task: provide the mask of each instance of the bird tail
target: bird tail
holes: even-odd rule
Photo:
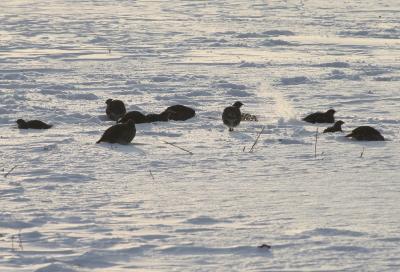
[[[345,136],[346,137],[352,137],[354,135],[351,133]]]
[[[97,144],[101,142],[102,140],[102,138],[100,139],[95,143]]]

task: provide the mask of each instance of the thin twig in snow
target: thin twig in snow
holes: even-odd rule
[[[154,177],[151,170],[149,170],[150,175],[153,181],[156,179]]]
[[[365,147],[363,147],[363,149],[360,155],[360,158],[362,158],[364,153]]]
[[[263,126],[261,131],[259,133],[249,152],[249,153],[252,152],[253,152],[253,150],[258,141],[260,137],[260,136],[264,130],[265,128],[265,126]]]
[[[4,173],[4,178],[8,178],[6,177],[19,165],[16,165],[10,169],[5,175]]]
[[[191,155],[192,155],[194,154],[190,151],[186,149],[176,145],[176,144],[171,143],[166,141],[162,141],[165,143],[175,147],[184,151],[190,154]]]
[[[21,234],[21,230],[19,230],[18,236],[19,242],[19,246],[22,252],[24,249],[23,248]]]
[[[12,247],[12,251],[16,250],[14,248],[14,235],[12,235],[11,238]]]
[[[318,134],[318,128],[317,128],[315,136],[315,140],[314,153],[316,159],[317,157],[317,148]]]

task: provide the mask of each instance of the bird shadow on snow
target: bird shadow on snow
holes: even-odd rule
[[[250,132],[248,131],[240,131],[234,130],[236,131],[229,132],[229,131],[227,132],[230,138],[231,137],[240,140],[254,140],[254,137],[253,137],[248,134]]]
[[[19,134],[21,135],[36,134],[43,134],[49,131],[47,130],[49,129],[21,129],[15,128],[19,130]]]
[[[386,143],[391,140],[386,139],[385,141],[356,141],[358,140],[348,138],[343,135],[344,136],[341,136],[335,137],[336,140],[340,142],[349,143],[351,143],[365,147],[382,147],[386,146]]]
[[[135,142],[137,143],[132,143],[125,145],[120,144],[116,143],[115,144],[107,143],[102,143],[96,144],[107,149],[125,153],[135,153],[146,154],[146,152],[142,149],[137,146],[144,146],[149,144],[143,143],[139,143]]]

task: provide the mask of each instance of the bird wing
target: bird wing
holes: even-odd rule
[[[241,114],[239,110],[235,108],[229,107],[225,109],[223,113],[223,119],[239,119],[241,118]]]

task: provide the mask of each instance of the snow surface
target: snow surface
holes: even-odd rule
[[[400,2],[395,0],[341,1],[306,0],[268,1],[197,1],[12,0],[0,2],[0,148],[2,174],[0,178],[0,271],[340,271],[400,271],[399,152],[400,96]],[[189,121],[137,125],[137,133],[132,145],[95,144],[104,130],[114,123],[105,120],[105,102],[107,98],[122,99],[130,111],[159,112],[168,106],[179,103],[196,108],[197,116]],[[315,132],[326,127],[307,124],[300,121],[305,114],[331,108],[337,109],[337,118],[345,121],[344,130],[348,132],[360,125],[372,125],[382,132],[389,141],[362,143],[345,138],[344,134],[318,135],[317,158],[314,157]],[[231,134],[222,124],[221,111],[236,100],[244,102],[243,111],[259,116],[260,122],[244,122]],[[19,131],[14,123],[17,118],[38,119],[54,124],[54,128],[44,131]],[[265,129],[252,153],[248,152],[263,125]],[[164,142],[169,142],[191,151],[191,155]],[[271,250],[257,247],[265,243],[272,246]]]

